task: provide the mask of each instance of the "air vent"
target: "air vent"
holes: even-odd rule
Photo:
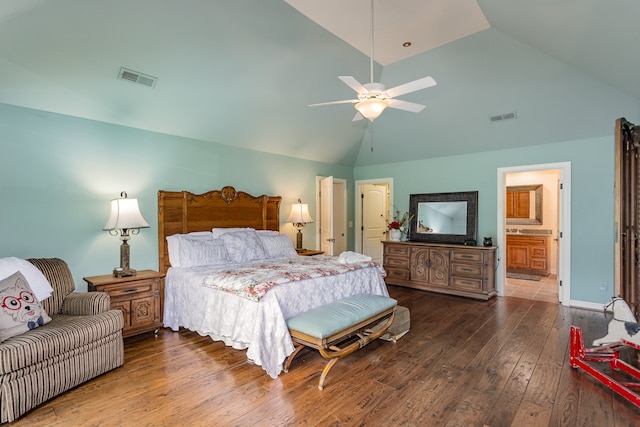
[[[507,120],[512,119],[516,119],[517,117],[515,110],[514,112],[507,113],[500,115],[498,115],[490,116],[490,121],[493,122]]]
[[[147,75],[122,67],[119,72],[118,78],[149,87],[153,88],[156,84],[157,78],[149,75]]]

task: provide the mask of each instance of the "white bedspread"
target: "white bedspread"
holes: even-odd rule
[[[237,349],[247,349],[247,357],[254,363],[261,366],[272,378],[276,378],[282,370],[284,359],[295,350],[286,325],[286,319],[315,307],[352,295],[366,293],[389,296],[379,267],[369,267],[332,276],[281,284],[273,288],[258,302],[249,300],[230,293],[203,286],[203,282],[210,274],[227,267],[196,267],[191,269],[170,268],[167,273],[165,285],[164,325],[175,331],[183,327],[211,337]]]

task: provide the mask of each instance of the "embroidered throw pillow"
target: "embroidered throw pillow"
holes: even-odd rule
[[[277,235],[259,235],[261,242],[268,258],[297,257],[297,253],[289,237],[283,234]]]
[[[21,334],[51,321],[49,317],[35,297],[27,281],[20,271],[0,281],[0,342],[16,335]]]
[[[223,234],[219,238],[223,241],[230,259],[233,263],[241,263],[265,259],[266,255],[258,234],[253,230],[249,231],[240,231]]]

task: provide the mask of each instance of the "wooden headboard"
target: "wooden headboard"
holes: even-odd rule
[[[175,192],[158,190],[158,228],[159,270],[165,274],[170,265],[167,248],[166,237],[175,234],[184,234],[195,231],[210,231],[215,227],[251,227],[255,229],[279,230],[280,220],[280,205],[282,198],[278,196],[253,196],[245,192],[237,191],[232,186],[226,186],[219,190],[214,190],[199,195],[184,191]]]

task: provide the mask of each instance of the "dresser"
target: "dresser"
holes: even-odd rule
[[[387,275],[385,280],[387,284],[399,285],[424,290],[485,300],[492,298],[496,295],[495,281],[496,247],[484,247],[414,242],[398,242],[384,241],[383,265]]]

